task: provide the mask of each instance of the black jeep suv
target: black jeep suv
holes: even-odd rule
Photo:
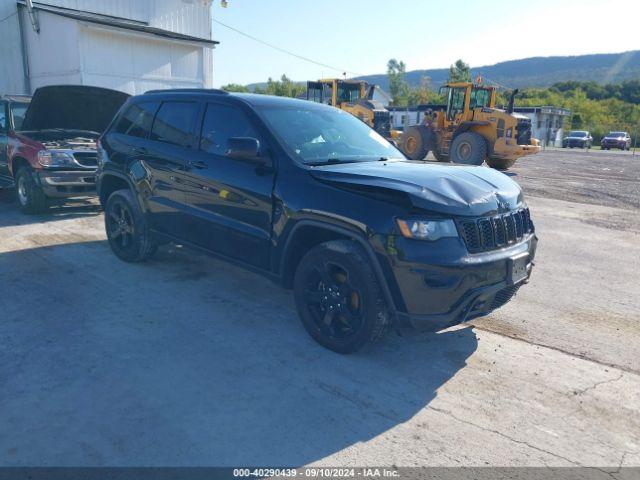
[[[298,312],[308,333],[323,346],[341,353],[352,352],[382,335],[388,328],[436,330],[486,314],[506,303],[529,277],[538,240],[520,187],[508,177],[490,168],[433,164],[406,160],[396,148],[358,119],[336,108],[300,100],[208,90],[165,90],[132,97],[123,107],[99,142],[97,189],[105,211],[106,232],[113,252],[124,261],[135,262],[151,257],[160,243],[173,241],[218,255],[261,273],[293,289]]]

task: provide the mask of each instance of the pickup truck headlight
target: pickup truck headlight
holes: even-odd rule
[[[447,237],[458,237],[458,233],[454,221],[450,219],[442,220],[402,220],[398,219],[397,223],[403,236],[407,238],[432,241]]]
[[[38,160],[39,164],[45,167],[67,167],[76,166],[73,156],[70,153],[52,150],[40,150],[38,153]]]

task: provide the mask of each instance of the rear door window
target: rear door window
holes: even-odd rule
[[[159,102],[141,102],[130,106],[122,116],[115,127],[115,132],[135,137],[143,138],[147,138],[150,132],[154,116],[159,106]]]
[[[227,146],[228,139],[232,137],[246,137],[259,138],[257,133],[247,115],[239,109],[233,106],[217,104],[207,104],[206,110],[202,126],[201,134],[200,149],[205,152],[220,155],[225,155],[228,147]]]
[[[186,147],[191,146],[193,142],[193,131],[194,125],[198,111],[198,104],[193,102],[169,101],[163,103],[158,112],[153,123],[150,139],[179,146]]]

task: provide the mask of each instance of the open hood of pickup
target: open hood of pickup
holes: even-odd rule
[[[331,183],[340,188],[346,188],[366,195],[368,191],[374,194],[383,191],[405,194],[414,208],[455,216],[480,216],[514,209],[523,205],[523,194],[518,184],[505,175],[493,169],[484,167],[431,164],[409,161],[388,161],[386,162],[366,162],[338,164],[316,167],[311,170],[311,175],[321,181]]]
[[[101,134],[106,128],[119,109],[130,96],[122,92],[103,88],[87,86],[61,85],[42,87],[37,89],[26,112],[21,128],[22,131],[52,129],[93,131]]]

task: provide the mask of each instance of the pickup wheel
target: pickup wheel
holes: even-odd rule
[[[38,185],[35,180],[33,171],[27,167],[23,167],[18,170],[15,179],[17,197],[20,207],[24,213],[31,214],[37,214],[45,212],[48,206],[47,198],[43,191]]]
[[[484,138],[479,134],[472,132],[464,132],[455,137],[451,145],[450,152],[450,158],[453,163],[471,165],[482,165],[487,156],[487,145]]]
[[[389,324],[389,315],[381,288],[364,250],[354,242],[346,240],[337,240],[320,244],[308,252],[299,263],[294,277],[294,295],[298,313],[307,332],[322,346],[341,354],[353,353],[369,342],[377,340],[384,335]]]
[[[105,209],[105,227],[110,247],[117,257],[126,262],[142,262],[153,256],[157,250],[157,245],[152,241],[146,221],[130,190],[123,189],[114,192],[109,196]]]

